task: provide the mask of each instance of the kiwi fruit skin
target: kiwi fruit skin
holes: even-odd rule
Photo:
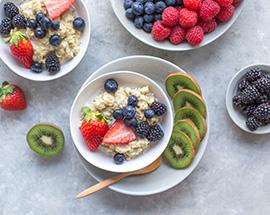
[[[188,135],[188,136],[191,140],[194,148],[196,152],[198,150],[200,143],[201,140],[199,131],[198,129],[193,122],[189,119],[185,119],[177,121],[176,121],[174,125],[174,129],[172,130],[181,131]]]
[[[178,91],[173,98],[173,104],[176,111],[181,108],[185,106],[191,106],[198,110],[202,115],[205,119],[206,118],[207,112],[205,103],[202,97],[199,95],[190,90],[185,89],[181,89],[183,90]]]
[[[170,166],[176,169],[183,169],[187,167],[191,164],[193,160],[195,155],[195,151],[193,147],[192,141],[190,139],[184,132],[178,131],[173,131],[173,133],[170,140],[168,145],[163,154],[163,156]],[[177,159],[176,156],[180,156]]]
[[[182,72],[178,71],[180,72],[174,72],[168,75],[165,81],[165,83],[166,89],[170,97],[173,98],[176,93],[181,89],[188,89],[200,95],[202,94],[201,91],[201,89],[197,81],[190,75],[186,73]]]
[[[206,134],[207,128],[206,122],[204,118],[200,113],[200,112],[195,109],[191,107],[184,107],[182,108],[177,110],[175,116],[175,122],[176,122],[183,119],[190,119],[195,125],[198,128],[201,139],[202,140]]]
[[[42,156],[47,157],[52,157],[57,155],[63,151],[65,143],[65,140],[63,132],[60,128],[52,124],[48,123],[42,123],[34,125],[27,134],[27,139],[26,137],[29,146],[33,151]]]

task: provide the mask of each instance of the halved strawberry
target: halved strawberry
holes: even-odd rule
[[[136,136],[133,130],[125,125],[125,123],[121,120],[117,120],[110,129],[105,135],[103,139],[103,143],[108,144],[127,144],[135,140],[136,138]]]
[[[76,0],[45,0],[44,2],[50,18],[53,19],[55,19],[59,17],[70,8],[75,1]]]

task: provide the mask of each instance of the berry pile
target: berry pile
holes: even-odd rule
[[[259,68],[254,68],[247,72],[243,79],[239,82],[237,95],[233,96],[233,105],[244,114],[247,118],[246,124],[248,128],[252,131],[256,130],[260,127],[270,124],[270,78],[269,73],[263,71]]]
[[[124,7],[126,11],[126,17],[134,22],[134,25],[138,28],[143,28],[144,31],[152,34],[153,39],[157,41],[163,41],[167,39],[173,44],[177,45],[185,41],[194,46],[199,45],[203,40],[206,33],[212,32],[217,28],[218,24],[229,21],[234,14],[235,8],[240,2],[240,0],[167,0],[163,1],[155,0],[124,0]]]

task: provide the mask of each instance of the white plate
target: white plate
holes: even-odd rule
[[[83,58],[87,50],[90,39],[91,28],[90,19],[87,7],[84,0],[76,0],[73,6],[75,9],[77,15],[82,17],[85,21],[86,25],[84,30],[81,36],[81,41],[80,50],[77,56],[71,60],[66,62],[61,65],[61,70],[57,74],[51,75],[45,69],[42,73],[38,74],[30,71],[30,69],[25,68],[10,54],[9,46],[2,41],[0,41],[0,57],[5,64],[14,72],[19,75],[27,79],[35,81],[48,81],[52,80],[57,79],[67,74],[73,70],[80,62]],[[1,21],[4,17],[3,4],[11,0],[4,0],[0,2],[0,15]],[[22,0],[12,0],[13,3],[19,6]]]
[[[209,125],[209,112],[208,114],[207,121],[208,129],[205,137],[201,144],[193,163],[186,169],[182,170],[175,170],[163,163],[159,169],[152,173],[142,176],[129,177],[116,184],[110,186],[110,189],[125,194],[137,196],[144,196],[159,193],[167,190],[182,182],[195,168],[201,160],[206,149],[210,131]],[[120,70],[128,70],[144,74],[157,82],[164,88],[164,80],[168,72],[179,70],[183,71],[181,68],[174,64],[159,58],[148,56],[128,56],[130,57],[121,58],[111,62],[103,66],[90,76],[81,89],[88,83],[100,75],[108,72]],[[116,174],[114,173],[105,171],[97,168],[90,164],[78,153],[77,154],[82,164],[89,174],[98,181],[103,180]]]
[[[235,13],[231,20],[225,23],[221,24],[220,23],[215,31],[205,35],[205,37],[202,43],[198,46],[192,46],[187,43],[183,43],[178,45],[174,45],[172,44],[167,40],[163,42],[158,42],[153,39],[151,35],[151,34],[146,33],[142,30],[138,29],[134,26],[132,22],[125,17],[125,11],[123,5],[123,0],[110,0],[115,14],[120,22],[126,29],[129,32],[136,38],[144,43],[156,48],[165,50],[174,51],[183,51],[190,50],[205,46],[206,45],[214,41],[225,33],[233,24],[237,19],[241,12],[244,6],[244,2],[247,0],[242,0],[242,2],[236,8]]]

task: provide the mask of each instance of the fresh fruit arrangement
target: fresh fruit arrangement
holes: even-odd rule
[[[204,35],[215,31],[219,24],[229,21],[234,15],[235,8],[240,2],[240,0],[124,0],[123,3],[126,17],[133,22],[135,27],[139,29],[143,29],[146,33],[151,33],[154,40],[160,42],[168,39],[172,44],[177,45],[186,41],[193,46],[199,45],[204,40]]]
[[[253,68],[245,74],[245,75],[242,79],[238,84],[237,94],[233,98],[233,104],[235,108],[247,117],[246,125],[250,131],[256,131],[259,127],[269,125],[270,123],[270,73],[259,68]]]
[[[84,141],[88,148],[93,152],[97,151],[99,149],[112,156],[116,164],[122,164],[125,160],[129,160],[133,159],[141,154],[153,144],[155,144],[164,137],[164,133],[160,124],[161,118],[166,114],[167,110],[166,105],[158,101],[151,92],[148,86],[137,88],[121,87],[115,79],[107,79],[104,84],[104,91],[95,97],[90,107],[83,107],[82,109],[80,130]]]
[[[79,50],[81,33],[85,26],[85,22],[83,18],[74,16],[75,12],[71,7],[75,0],[63,0],[65,1],[45,0],[40,1],[34,0],[30,0],[28,1],[24,1],[19,7],[10,1],[4,4],[4,8],[5,17],[0,24],[0,33],[5,42],[10,43],[10,50],[12,54],[24,67],[29,69],[35,73],[40,73],[46,69],[51,74],[55,74],[59,72],[61,68],[61,64],[74,58],[78,54]]]
[[[204,137],[206,133],[207,127],[206,121],[207,111],[205,103],[202,97],[201,89],[197,81],[187,73],[179,72],[174,72],[167,76],[166,81],[166,86],[167,92],[173,101],[175,112],[174,127],[172,135],[167,147],[163,154],[166,160],[172,168],[180,169],[188,167],[192,162],[199,148],[200,144]]]

